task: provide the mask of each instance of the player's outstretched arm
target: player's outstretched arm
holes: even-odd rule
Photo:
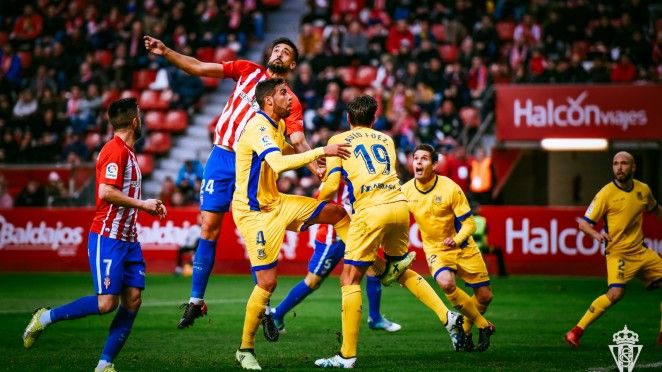
[[[345,148],[350,145],[344,144],[335,144],[333,145],[328,145],[323,148],[319,147],[299,154],[284,155],[279,151],[271,151],[267,153],[264,159],[277,174],[285,171],[299,168],[324,156],[329,157],[334,156],[346,158],[349,156],[349,151]]]
[[[195,58],[181,54],[169,48],[160,40],[147,35],[143,36],[145,47],[149,52],[162,56],[175,66],[189,74],[197,76],[220,78],[224,78],[224,70],[222,64],[214,63],[208,63],[200,61]]]
[[[143,200],[132,198],[126,195],[114,186],[102,183],[99,186],[98,194],[99,198],[111,204],[123,207],[140,209],[152,215],[157,215],[161,218],[164,218],[167,214],[166,208],[161,200],[155,199],[151,199]]]
[[[339,157],[333,157],[328,159],[327,163],[327,167],[324,175],[323,176],[323,180],[318,197],[317,196],[318,200],[331,200],[340,186],[342,163]]]

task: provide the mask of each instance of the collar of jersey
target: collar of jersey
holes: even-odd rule
[[[260,114],[265,117],[274,128],[278,129],[278,126],[276,122],[271,118],[267,114],[260,110],[256,113]]]
[[[633,180],[632,187],[628,189],[625,189],[619,186],[615,179],[612,180],[612,181],[615,186],[619,189],[621,190],[629,193],[630,192],[634,189],[634,182]]]
[[[419,189],[416,183],[416,179],[414,179],[414,186],[418,192],[422,194],[426,194],[433,190],[435,187],[438,181],[438,175],[435,175],[435,180],[433,184],[427,191],[423,191]]]

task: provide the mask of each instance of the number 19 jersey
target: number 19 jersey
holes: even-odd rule
[[[329,144],[347,143],[351,145],[349,149],[352,153],[348,159],[342,159],[338,157],[327,157],[327,178],[337,172],[341,174],[345,180],[353,214],[367,207],[407,200],[401,191],[401,187],[396,171],[396,155],[394,142],[391,137],[369,127],[355,127],[351,130],[335,135],[329,140]],[[325,190],[324,185],[319,198],[326,199],[325,194],[336,190]],[[328,184],[328,187],[332,188],[337,185]]]

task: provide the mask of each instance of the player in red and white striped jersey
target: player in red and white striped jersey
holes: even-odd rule
[[[193,324],[195,319],[206,314],[207,307],[203,300],[208,280],[214,264],[216,244],[224,214],[229,211],[235,184],[235,160],[233,148],[248,120],[252,118],[259,108],[255,100],[255,88],[258,82],[274,76],[286,79],[289,74],[296,66],[298,58],[298,49],[292,41],[286,38],[279,38],[272,43],[272,50],[266,68],[250,61],[240,60],[218,63],[210,63],[202,62],[192,57],[180,54],[167,47],[159,40],[145,35],[144,40],[146,49],[154,54],[162,56],[175,66],[192,75],[219,78],[231,78],[237,82],[216,124],[213,148],[205,167],[200,197],[202,218],[201,235],[194,259],[191,296],[177,327],[185,328]],[[290,116],[285,119],[287,131],[290,141],[297,152],[303,152],[310,149],[303,132],[303,117],[301,104],[295,95],[290,92],[292,99],[292,108]],[[323,172],[315,163],[308,168],[320,177]]]
[[[136,222],[138,210],[142,210],[162,218],[166,216],[166,209],[161,201],[156,199],[141,200],[141,174],[132,148],[141,133],[140,111],[134,97],[115,101],[109,106],[108,115],[116,136],[102,148],[96,164],[96,181],[97,191],[96,214],[90,230],[88,241],[88,257],[96,295],[86,296],[53,309],[41,308],[36,310],[23,335],[24,346],[29,349],[47,326],[62,320],[71,320],[95,314],[103,314],[115,311],[121,303],[111,324],[108,337],[95,371],[115,371],[112,362],[122,348],[129,334],[141,303],[141,293],[145,286],[145,264],[140,245],[137,241]]]
[[[343,257],[345,250],[345,244],[338,238],[333,225],[319,225],[316,234],[314,252],[309,262],[306,277],[292,288],[280,304],[272,310],[273,321],[280,332],[284,334],[284,319],[285,315],[321,285],[326,278],[335,268]],[[369,314],[368,323],[370,329],[383,330],[390,332],[395,332],[401,329],[401,326],[386,319],[380,312],[381,296],[381,283],[378,277],[369,275],[367,282],[367,292],[369,304]],[[351,216],[352,210],[349,195],[349,191],[345,184],[341,181],[335,196],[329,201],[343,206]]]

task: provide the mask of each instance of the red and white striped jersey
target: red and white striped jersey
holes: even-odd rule
[[[335,243],[337,236],[336,232],[333,225],[324,224],[326,225],[319,225],[316,235],[315,240],[324,244],[329,245]],[[335,196],[331,200],[333,203],[341,205],[348,211],[348,214],[351,214],[351,204],[349,200],[349,193],[345,184],[341,179],[341,181]]]
[[[136,208],[121,207],[107,202],[98,197],[98,190],[101,183],[114,186],[127,196],[137,199],[141,199],[141,174],[136,157],[132,149],[116,135],[112,140],[105,144],[99,154],[96,166],[96,213],[90,231],[106,237],[124,241],[133,242],[137,241],[137,233],[136,224],[138,212]]]
[[[215,126],[214,144],[233,148],[248,121],[252,118],[260,108],[255,100],[255,90],[257,83],[270,77],[266,68],[252,62],[244,60],[235,60],[237,61],[222,62],[224,77],[231,78],[237,82]],[[284,119],[286,126],[287,135],[297,132],[303,131],[303,116],[302,107],[297,97],[293,94],[288,85],[288,90],[292,97],[292,110],[290,116]]]

